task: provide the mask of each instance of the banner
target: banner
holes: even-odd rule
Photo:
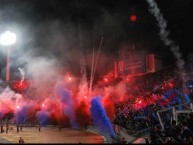
[[[120,76],[135,75],[139,74],[146,73],[146,66],[145,59],[141,60],[143,59],[140,60],[135,62],[133,62],[126,60],[119,61],[118,66],[118,75]]]

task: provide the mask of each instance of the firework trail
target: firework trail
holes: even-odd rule
[[[21,75],[21,83],[20,81],[21,85],[24,80],[25,78],[25,73],[23,69],[19,67],[18,69]]]

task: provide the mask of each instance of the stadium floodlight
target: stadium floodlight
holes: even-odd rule
[[[8,46],[12,45],[16,43],[16,34],[9,31],[7,31],[3,33],[0,35],[0,44],[4,46]]]
[[[9,81],[10,77],[10,47],[8,47],[16,43],[16,34],[12,32],[8,31],[5,32],[0,35],[0,44],[4,46],[8,46],[7,51],[7,57],[6,72],[6,81]]]

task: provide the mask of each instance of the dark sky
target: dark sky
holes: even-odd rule
[[[98,48],[102,35],[104,39],[102,45],[101,52],[110,57],[116,57],[119,50],[123,44],[135,45],[135,49],[139,50],[143,49],[157,54],[161,56],[165,65],[173,64],[173,55],[160,39],[159,34],[159,28],[153,15],[148,12],[148,3],[144,0],[83,0],[0,0],[0,30],[1,32],[8,28],[17,32],[19,36],[16,49],[14,49],[14,58],[16,58],[23,53],[32,49],[37,51],[37,55],[44,55],[49,56],[53,55],[59,59],[62,64],[66,65],[78,62],[80,60],[73,60],[75,54],[78,55],[80,51],[85,54],[91,52],[93,47]],[[179,46],[184,59],[192,50],[192,33],[193,4],[193,0],[156,0],[159,8],[168,23],[167,29],[170,33],[169,37]],[[137,16],[137,21],[131,22],[129,18],[133,14]],[[4,58],[1,58],[2,63]]]

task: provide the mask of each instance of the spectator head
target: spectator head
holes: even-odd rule
[[[186,127],[187,126],[187,122],[186,121],[182,121],[181,125],[182,123],[182,127]]]
[[[172,125],[176,125],[176,121],[174,120],[172,120],[171,123]]]

